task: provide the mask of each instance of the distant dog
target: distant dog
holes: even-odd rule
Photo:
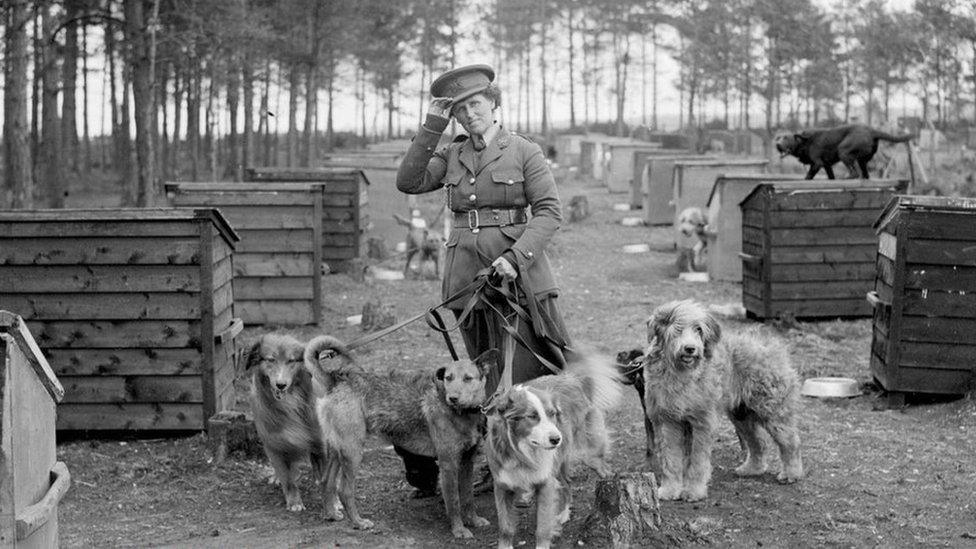
[[[658,437],[663,480],[659,491],[660,499],[696,501],[706,498],[711,471],[711,451],[719,413],[726,412],[748,454],[736,472],[741,475],[759,475],[767,470],[760,428],[767,430],[779,448],[782,468],[777,478],[783,482],[795,482],[803,475],[797,420],[799,384],[785,344],[767,334],[752,332],[723,335],[717,320],[700,303],[687,300],[667,303],[657,308],[648,323],[649,352],[644,362],[646,408]]]
[[[656,468],[655,436],[653,425],[647,414],[647,410],[644,397],[645,391],[643,362],[644,358],[644,349],[633,349],[628,351],[620,351],[616,356],[618,369],[620,370],[624,384],[634,386],[639,398],[643,412],[645,432],[645,464],[649,470]]]
[[[488,432],[486,440],[486,457],[493,476],[495,499],[499,524],[498,548],[511,548],[517,525],[516,497],[527,492],[535,494],[537,503],[536,547],[547,548],[569,518],[571,489],[568,484],[572,464],[580,458],[602,476],[609,476],[610,470],[605,458],[609,443],[605,423],[605,413],[618,403],[622,390],[617,370],[609,361],[590,356],[578,356],[559,375],[545,375],[512,387],[489,404],[486,413],[488,417]]]
[[[325,469],[325,456],[314,403],[314,383],[310,374],[303,366],[305,346],[293,337],[279,334],[265,334],[246,352],[246,368],[252,371],[251,408],[257,432],[283,491],[288,510],[297,512],[305,509],[297,484],[298,467],[305,459],[310,460],[316,480],[320,479]],[[326,511],[328,518],[336,519],[341,518],[333,497],[326,500]]]
[[[354,365],[324,369],[319,362],[320,352],[328,350],[342,352],[342,345],[331,337],[321,336],[312,340],[307,347],[304,359],[307,367],[321,376],[325,391],[316,404],[317,417],[322,429],[322,438],[329,458],[324,476],[325,490],[330,496],[337,493],[353,526],[357,528],[372,528],[372,522],[360,516],[355,500],[357,470],[360,464],[367,434],[380,435],[395,445],[417,455],[437,457],[440,470],[440,486],[453,535],[458,538],[472,538],[473,534],[466,526],[482,527],[490,523],[475,514],[472,488],[473,460],[483,434],[484,419],[480,408],[485,398],[486,371],[496,362],[496,350],[486,351],[474,361],[454,362],[433,372],[371,372]]]
[[[708,245],[708,221],[701,208],[695,207],[688,207],[681,212],[678,217],[677,224],[678,231],[685,237],[694,239],[694,243],[691,247],[692,257],[689,272],[700,270],[703,266],[702,256]],[[685,249],[688,246],[678,246]]]
[[[862,179],[869,179],[868,163],[877,151],[879,140],[894,142],[906,142],[912,139],[911,135],[894,136],[861,124],[849,124],[826,129],[812,129],[793,134],[782,134],[775,137],[775,146],[782,156],[789,154],[795,156],[803,163],[810,166],[805,179],[812,179],[821,168],[825,170],[829,179],[835,179],[832,166],[840,161],[845,165],[854,179],[859,172]]]
[[[435,276],[440,277],[440,260],[445,241],[443,235],[439,232],[428,228],[426,221],[419,216],[419,212],[415,211],[412,219],[407,219],[394,213],[394,217],[400,225],[408,227],[406,246],[407,254],[404,269],[404,276],[408,276],[412,258],[419,253],[419,268],[422,269],[425,261],[433,261]]]

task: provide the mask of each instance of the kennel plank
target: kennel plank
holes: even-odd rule
[[[235,279],[235,295],[238,303],[253,301],[282,299],[291,300],[310,300],[313,296],[312,277],[250,277],[248,278]]]
[[[976,380],[976,273],[976,230],[976,199],[914,196],[896,196],[889,201],[873,227],[879,235],[879,256],[875,290],[868,298],[875,309],[872,348],[884,350],[872,352],[871,374],[890,392],[912,392],[962,394],[972,389]]]
[[[93,425],[102,430],[148,431],[153,430],[169,431],[178,430],[199,430],[205,421],[203,409],[198,403],[115,403],[113,404],[64,404],[59,407],[57,425],[59,430],[80,430],[91,429]]]
[[[120,376],[139,375],[199,375],[202,371],[202,356],[199,350],[188,348],[167,349],[159,348],[95,349],[91,348],[75,349],[52,349],[46,353],[52,364],[58,365],[54,368],[55,374],[70,376],[116,375]]]
[[[273,324],[277,322],[284,324],[302,324],[301,319],[306,318],[312,314],[311,305],[307,299],[283,299],[271,300],[251,300],[241,303],[238,314],[244,317],[252,319],[257,324]]]
[[[66,397],[63,402],[72,404],[89,403],[120,402],[124,403],[167,402],[202,403],[203,391],[199,376],[187,375],[165,376],[74,376],[64,375],[61,380],[66,389]]]
[[[761,182],[739,203],[742,214],[741,229],[743,251],[742,272],[759,279],[749,284],[752,291],[761,290],[762,307],[757,309],[755,301],[750,299],[749,315],[761,318],[784,315],[813,318],[870,316],[871,308],[859,300],[873,289],[877,262],[878,238],[873,227],[884,201],[904,187],[907,182],[892,180],[823,181],[790,180]]]
[[[80,320],[84,319],[107,320],[159,319],[190,319],[199,318],[201,309],[199,297],[191,293],[178,294],[155,292],[144,293],[116,293],[109,299],[102,295],[86,293],[36,294],[12,294],[0,295],[0,308],[15,311],[20,315],[38,320]]]
[[[906,250],[906,262],[916,264],[944,265],[966,267],[976,267],[976,249],[969,240],[941,240],[921,238],[914,238],[907,243]],[[882,233],[893,240],[893,236]]]
[[[163,238],[113,238],[95,239],[83,238],[60,237],[56,238],[5,238],[0,253],[0,264],[11,265],[67,265],[80,264],[93,265],[152,264],[191,265],[199,262],[199,241],[186,238],[175,237]]]
[[[236,250],[236,254],[248,254],[258,252],[279,252],[300,253],[311,248],[315,240],[315,236],[312,231],[304,230],[282,230],[278,231],[242,229],[238,231],[242,241]]]
[[[199,268],[192,266],[118,265],[32,266],[7,266],[0,271],[0,287],[11,293],[82,292],[147,292],[155,290],[167,292],[200,292]]]
[[[624,193],[632,190],[634,180],[639,177],[639,173],[635,175],[634,164],[634,156],[639,151],[653,151],[660,150],[661,144],[655,143],[636,141],[628,142],[612,142],[607,144],[605,148],[605,166],[603,182],[610,193]],[[640,202],[636,206],[640,206]]]
[[[55,371],[79,381],[74,388],[115,386],[112,376],[123,376],[139,394],[156,394],[155,406],[167,406],[166,398],[184,398],[185,384],[193,385],[194,402],[182,414],[186,421],[156,422],[138,421],[130,423],[148,428],[204,429],[204,420],[223,406],[215,387],[224,387],[226,372],[233,369],[235,324],[233,320],[232,255],[237,236],[220,212],[212,208],[125,208],[85,210],[41,210],[0,212],[0,249],[16,260],[0,263],[0,303],[20,309]],[[96,402],[90,405],[112,404],[117,419],[109,421],[94,416],[70,417],[77,404],[59,410],[58,428],[94,430],[123,428],[132,403]],[[23,242],[33,238],[46,257],[29,256]],[[89,398],[110,397],[110,392],[94,390],[85,393]],[[139,381],[145,376],[155,376],[153,382]],[[69,389],[68,400],[80,398]],[[166,387],[167,379],[173,379],[173,387]]]
[[[669,225],[673,224],[675,216],[672,185],[674,165],[678,161],[713,160],[715,156],[686,154],[680,154],[659,156],[655,155],[647,157],[641,170],[641,192],[645,223],[649,225]]]
[[[301,276],[309,274],[313,268],[313,259],[309,254],[293,253],[254,253],[250,254],[239,254],[234,261],[234,271],[235,277],[248,277]]]

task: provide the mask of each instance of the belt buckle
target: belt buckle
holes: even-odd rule
[[[468,227],[473,233],[477,233],[479,230],[480,219],[479,218],[478,210],[468,210],[467,214],[468,220]]]

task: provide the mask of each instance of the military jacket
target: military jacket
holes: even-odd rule
[[[480,163],[476,161],[476,153],[470,139],[457,141],[439,150],[434,151],[448,120],[442,117],[430,115],[412,142],[397,171],[397,189],[410,194],[420,194],[446,187],[448,205],[453,212],[464,212],[475,209],[510,209],[529,208],[531,216],[527,223],[498,227],[483,227],[476,231],[466,228],[453,228],[447,241],[443,295],[447,297],[471,282],[479,271],[504,254],[509,259],[513,258],[524,288],[540,298],[558,293],[545,249],[562,220],[561,206],[553,176],[539,146],[518,135],[501,128],[481,153]]]

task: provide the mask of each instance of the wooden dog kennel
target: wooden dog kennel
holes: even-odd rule
[[[238,237],[215,209],[132,209],[0,211],[0,307],[23,317],[65,388],[65,397],[59,409],[57,428],[67,430],[202,430],[208,417],[235,404],[234,373],[235,338],[243,323],[233,317],[232,252]]]
[[[250,182],[274,183],[289,182],[318,182],[323,184],[322,259],[332,268],[342,269],[352,259],[362,258],[365,254],[365,234],[370,224],[368,209],[368,193],[369,181],[362,170],[353,168],[330,167],[326,168],[249,168],[245,170],[245,179]]]
[[[323,185],[316,183],[295,183],[268,185],[261,183],[166,183],[165,188],[171,203],[179,207],[217,207],[240,237],[233,255],[233,290],[235,315],[246,324],[319,324],[322,313],[322,245]]]
[[[887,391],[901,393],[964,394],[976,389],[976,199],[917,196],[898,196],[890,200],[874,227],[878,234],[876,276],[873,290],[867,296],[873,311],[871,354],[871,373]]]
[[[66,465],[56,459],[55,430],[56,405],[64,397],[64,390],[40,350],[22,318],[8,311],[0,310],[0,434],[0,547],[32,547],[45,548],[58,546],[58,505],[70,486],[70,476]]]
[[[750,316],[764,319],[785,316],[801,318],[849,317],[870,316],[871,310],[863,297],[873,286],[877,240],[872,225],[888,200],[907,185],[904,181],[837,181],[816,180],[803,183],[795,181],[759,184],[740,204],[742,216],[742,288],[743,304]]]

